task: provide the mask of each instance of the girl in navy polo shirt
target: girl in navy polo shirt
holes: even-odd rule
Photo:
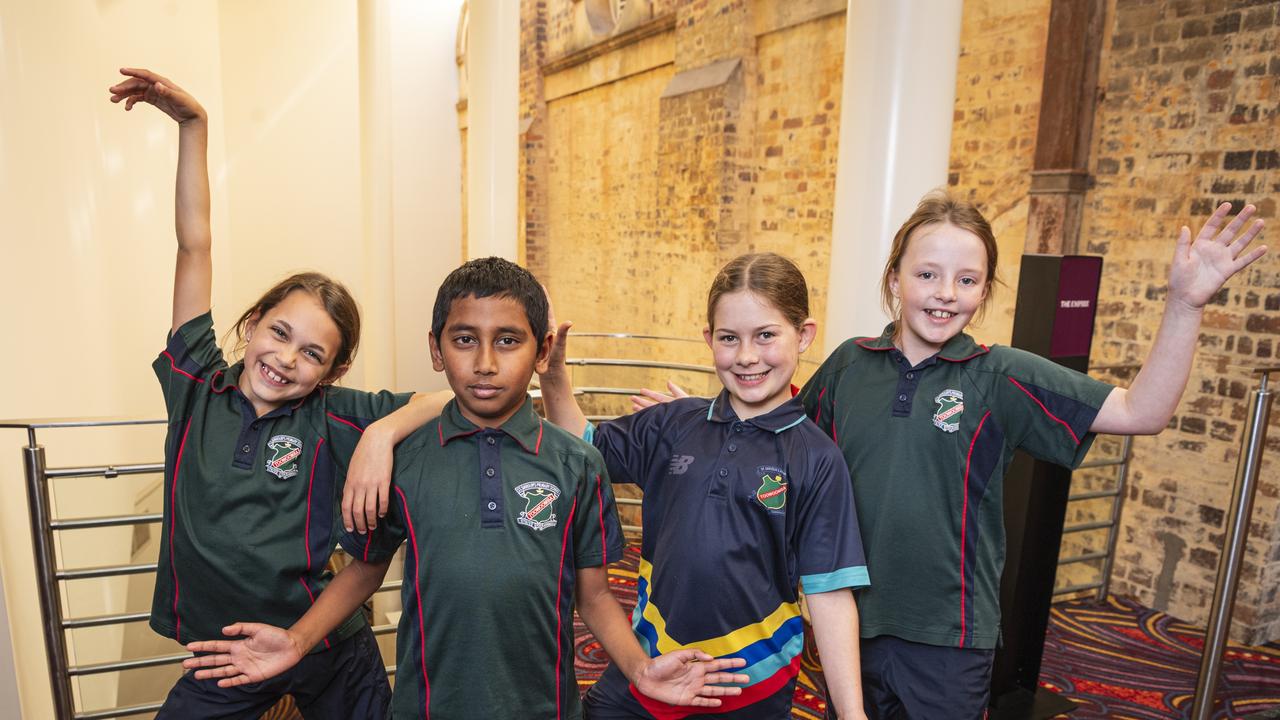
[[[705,334],[723,390],[716,398],[685,398],[591,428],[577,405],[563,359],[570,322],[558,327],[550,370],[539,377],[549,419],[572,432],[583,433],[603,454],[613,482],[633,482],[644,490],[642,549],[633,630],[651,656],[693,645],[717,657],[745,658],[749,682],[739,695],[710,710],[664,706],[640,695],[612,665],[585,698],[590,718],[678,718],[693,714],[730,718],[775,719],[789,714],[805,638],[798,593],[802,586],[823,658],[839,680],[831,685],[831,701],[847,719],[863,717],[857,639],[858,614],[851,589],[867,585],[868,580],[846,467],[836,447],[807,417],[790,384],[801,354],[813,341],[817,327],[808,310],[808,288],[797,266],[781,256],[768,253],[740,256],[721,269],[709,291]]]
[[[179,123],[179,155],[176,188],[176,229],[178,246],[169,341],[153,365],[164,392],[169,421],[165,458],[163,533],[150,626],[181,643],[221,638],[224,626],[241,617],[256,617],[287,626],[306,612],[330,579],[326,565],[337,538],[335,522],[342,478],[359,442],[367,471],[389,472],[391,446],[438,412],[442,402],[414,402],[410,411],[391,413],[406,404],[409,395],[359,392],[332,386],[349,368],[359,340],[359,311],[345,287],[318,273],[295,274],[269,290],[240,317],[234,328],[244,359],[228,367],[214,335],[210,310],[212,278],[209,187],[206,162],[207,116],[197,100],[170,81],[145,69],[121,69],[128,78],[110,88],[112,102],[150,103]],[[390,692],[379,651],[363,614],[358,611],[291,672],[249,688],[222,688],[186,673],[169,693],[158,718],[256,718],[289,693],[307,718],[385,718]]]
[[[942,193],[928,194],[896,234],[882,278],[883,303],[895,319],[879,337],[853,338],[838,347],[800,394],[810,417],[839,444],[849,467],[875,585],[860,595],[864,697],[871,718],[982,719],[987,708],[993,652],[999,638],[999,585],[1005,546],[1002,512],[1003,475],[1016,448],[1044,460],[1075,468],[1082,461],[1096,433],[1155,434],[1167,425],[1187,382],[1203,309],[1230,277],[1262,256],[1266,247],[1247,249],[1263,222],[1247,223],[1255,210],[1250,204],[1228,223],[1230,203],[1221,204],[1194,238],[1184,225],[1176,243],[1164,315],[1148,358],[1129,389],[1116,388],[1019,349],[980,346],[963,330],[988,305],[994,289],[997,246],[991,228],[976,206]]]

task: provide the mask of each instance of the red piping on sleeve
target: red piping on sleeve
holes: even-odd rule
[[[162,355],[168,358],[171,365],[171,369],[175,372],[193,380],[199,383],[203,383],[205,381],[181,369],[177,366],[174,357],[166,350],[162,351]]]
[[[304,527],[304,545],[306,549],[306,568],[309,573],[311,569],[311,557],[309,545],[309,530],[311,506],[315,472],[318,461],[319,452],[324,441],[324,438],[319,438],[317,442],[309,476],[309,480],[306,511],[306,515]]]
[[[357,425],[347,420],[335,415],[331,412],[326,412],[326,415],[333,420],[349,426],[353,428],[358,432],[362,433],[365,431]]]
[[[403,492],[400,488],[396,487],[396,492],[400,498],[405,516],[405,523],[408,528],[414,554],[415,571],[414,576],[414,585],[415,595],[417,599],[420,642],[420,656],[421,670],[424,688],[424,717],[429,719],[430,687],[425,662],[425,635],[423,619],[423,607],[420,588],[420,580],[421,562],[416,541],[416,535],[407,502]]]
[[[1070,425],[1049,411],[1042,402],[1028,391],[1025,387],[1012,377],[1008,377],[1009,381],[1017,387],[1036,403],[1044,413],[1053,420],[1063,426],[1068,432],[1077,446],[1080,442],[1078,437],[1074,432]]]

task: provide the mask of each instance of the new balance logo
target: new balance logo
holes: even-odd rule
[[[674,475],[681,475],[685,473],[694,460],[694,456],[682,455],[673,455],[669,465],[669,474]]]

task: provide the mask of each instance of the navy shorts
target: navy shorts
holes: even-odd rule
[[[611,662],[599,680],[592,686],[584,699],[584,720],[654,720],[654,716],[645,709],[631,693],[630,686],[623,673]],[[704,718],[722,720],[784,720],[790,717],[795,683],[794,679],[777,692],[752,704],[734,711],[720,713],[710,712],[691,713],[690,717],[696,719]]]
[[[861,641],[861,662],[865,711],[870,720],[980,720],[985,717],[989,700],[991,671],[995,651],[937,646],[913,642],[890,636],[879,636]]]
[[[173,688],[156,716],[157,720],[256,720],[287,694],[293,695],[300,713],[308,720],[384,720],[387,716],[391,692],[378,646],[370,628],[366,627],[326,650],[307,655],[292,669],[266,681],[229,688],[218,688],[216,679],[196,680],[193,671],[186,672]]]

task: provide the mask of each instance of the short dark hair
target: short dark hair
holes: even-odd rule
[[[531,331],[537,339],[537,350],[541,352],[548,328],[548,302],[543,287],[528,270],[503,258],[490,256],[469,261],[450,273],[439,288],[434,305],[431,330],[438,342],[441,337],[448,315],[455,300],[471,296],[477,298],[496,297],[513,299],[524,307]]]

